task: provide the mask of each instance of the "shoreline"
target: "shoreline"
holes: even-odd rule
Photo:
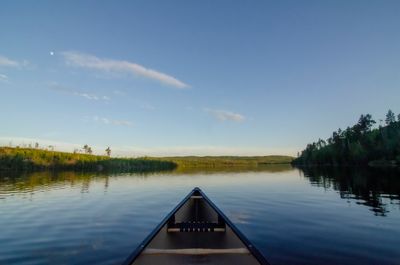
[[[129,172],[152,171],[159,171],[189,168],[233,168],[256,167],[270,165],[276,165],[291,164],[294,158],[289,156],[270,155],[268,156],[193,156],[171,157],[149,157],[127,158],[116,158],[107,156],[79,153],[73,153],[54,151],[32,148],[24,148],[0,147],[0,171],[35,171],[58,170],[70,170],[80,172],[103,172]]]

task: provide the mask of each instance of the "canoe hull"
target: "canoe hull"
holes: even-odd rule
[[[263,256],[213,203],[198,187],[191,191],[157,227],[129,257],[124,264],[133,264],[137,265],[146,264],[268,264],[267,260]]]

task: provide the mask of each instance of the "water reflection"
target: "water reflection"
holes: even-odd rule
[[[350,168],[344,169],[293,169],[289,164],[248,168],[178,169],[173,172],[162,172],[126,174],[85,173],[69,172],[42,172],[18,174],[0,172],[0,228],[7,228],[0,231],[0,264],[120,264],[174,206],[195,186],[200,186],[239,228],[268,258],[271,264],[317,265],[322,264],[397,264],[400,259],[399,242],[400,204],[400,173],[392,171],[381,171]]]
[[[257,172],[262,172],[275,173],[291,171],[294,170],[292,166],[288,164],[265,164],[263,165],[261,164],[257,166],[253,166],[245,167],[247,166],[217,167],[209,167],[205,168],[199,167],[179,167],[172,172],[175,174],[204,174],[227,173],[234,173]]]
[[[81,188],[82,192],[86,192],[89,190],[91,181],[104,181],[107,188],[109,175],[88,173],[66,172],[60,172],[45,171],[41,172],[27,173],[5,172],[0,172],[0,198],[11,193],[22,193],[33,192],[39,190],[55,189],[67,186],[73,187],[78,186]]]
[[[134,177],[145,178],[152,176],[170,175],[208,175],[213,174],[236,173],[257,172],[276,173],[294,170],[291,166],[286,164],[278,164],[276,165],[270,165],[254,167],[233,167],[229,168],[225,167],[217,168],[178,168],[171,172],[160,171],[154,172],[116,173],[89,172],[55,171],[27,172],[22,173],[14,172],[0,172],[0,199],[4,197],[6,194],[22,192],[33,192],[38,190],[42,190],[66,187],[80,187],[82,193],[88,193],[92,182],[98,183],[103,182],[105,192],[109,188],[110,182],[110,178],[114,178],[130,176]]]
[[[358,168],[346,167],[344,168],[334,167],[304,168],[299,169],[300,175],[308,179],[311,185],[328,189],[332,189],[338,192],[341,198],[349,202],[354,201],[359,205],[363,205],[368,207],[378,216],[386,216],[390,211],[390,206],[394,205],[400,207],[400,172],[397,170],[387,170],[367,168]],[[70,188],[79,188],[81,193],[88,193],[93,182],[97,184],[103,183],[104,191],[106,193],[110,185],[110,178],[114,179],[127,177],[144,178],[166,175],[166,172],[143,172],[116,174],[94,172],[89,173],[87,172],[44,171],[30,173],[0,172],[0,199],[4,199],[8,195],[32,193],[36,191]],[[180,168],[168,173],[169,177],[187,175],[187,176],[224,175],[233,175],[243,173],[281,173],[293,171],[293,168],[289,165],[269,165],[267,166],[252,167],[212,168]]]
[[[378,216],[385,216],[391,211],[389,206],[396,205],[400,207],[400,172],[395,169],[384,169],[365,168],[343,167],[323,167],[317,168],[303,168],[301,169],[305,177],[309,179],[310,183],[315,186],[322,187],[326,189],[333,189],[339,192],[341,198],[348,201],[355,200],[357,204],[366,206]]]

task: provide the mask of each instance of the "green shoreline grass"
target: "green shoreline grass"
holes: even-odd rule
[[[23,170],[27,171],[44,170],[59,170],[92,171],[146,171],[171,170],[178,168],[212,168],[245,167],[256,167],[261,165],[278,164],[290,164],[294,157],[286,156],[210,156],[160,157],[124,158],[113,158],[106,156],[76,153],[72,153],[29,148],[0,147],[0,170]]]
[[[120,171],[124,172],[133,171],[145,171],[168,170],[172,170],[178,166],[170,161],[165,161],[145,157],[143,158],[113,158],[106,156],[76,153],[72,153],[28,148],[22,148],[0,147],[0,170],[21,170],[25,171],[46,170],[63,170],[86,171]]]

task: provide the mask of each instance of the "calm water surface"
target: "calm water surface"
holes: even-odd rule
[[[55,174],[46,172],[22,175],[0,174],[0,264],[120,264],[129,254],[179,201],[195,186],[199,186],[264,254],[272,264],[400,264],[400,174],[395,172],[383,172],[359,169],[311,171],[303,171],[286,166],[276,166],[260,169],[223,172],[175,172],[144,174],[81,174],[65,172]]]

